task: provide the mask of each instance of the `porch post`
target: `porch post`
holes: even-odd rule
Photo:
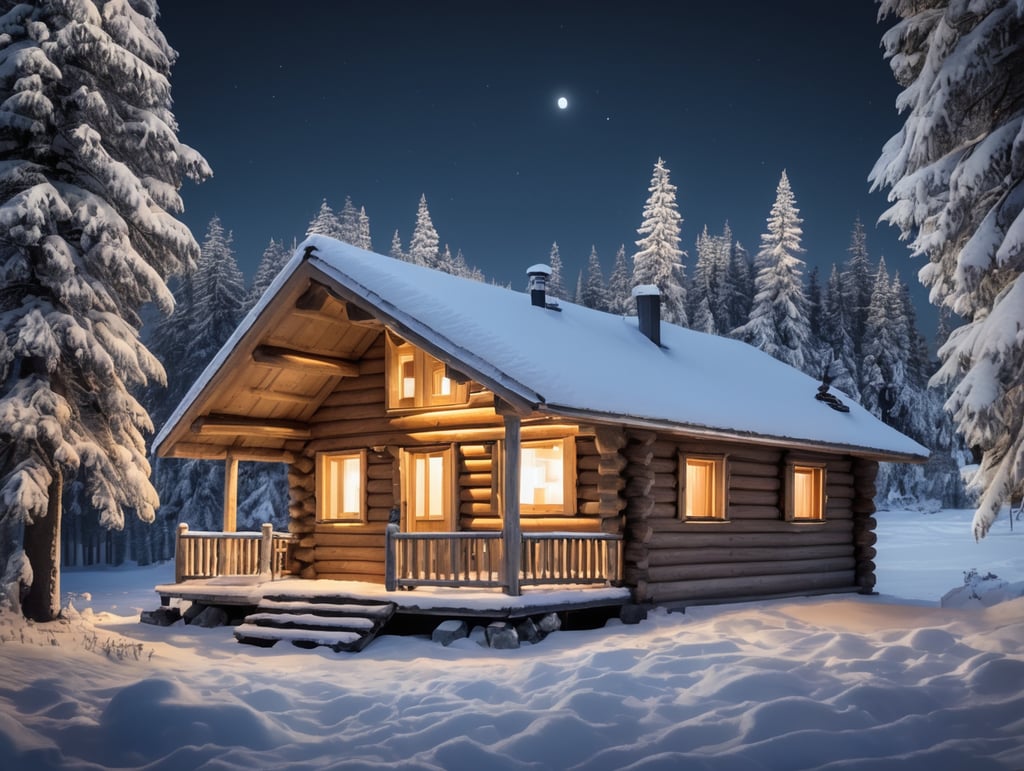
[[[223,532],[236,532],[236,525],[238,477],[238,460],[229,450],[225,463],[225,480],[223,514]]]
[[[519,507],[520,465],[520,436],[521,420],[517,414],[503,414],[505,441],[502,480],[502,527],[506,589],[506,593],[511,596],[520,596],[520,573],[522,540]]]

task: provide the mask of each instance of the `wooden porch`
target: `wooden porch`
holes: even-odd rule
[[[622,579],[622,537],[603,533],[520,533],[514,561],[510,561],[502,532],[405,533],[392,526],[386,532],[384,591],[391,594],[399,590],[434,587],[446,590],[487,590],[495,596],[513,586],[518,590],[547,587],[586,594],[594,589],[617,587]],[[156,588],[164,599],[217,600],[226,604],[245,604],[255,596],[255,587],[272,584],[275,594],[281,582],[305,584],[307,593],[310,583],[336,583],[294,578],[287,573],[288,551],[296,541],[294,535],[274,532],[268,523],[258,532],[193,532],[183,523],[177,530],[175,584]],[[511,563],[515,574],[508,574]]]

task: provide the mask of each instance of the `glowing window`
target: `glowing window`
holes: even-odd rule
[[[412,409],[419,408],[461,406],[467,404],[469,391],[467,383],[452,379],[445,364],[409,343],[403,342],[389,335],[387,339],[387,392],[389,409]]]
[[[726,514],[725,497],[725,458],[721,456],[685,456],[681,457],[680,481],[683,487],[680,497],[680,508],[683,517],[689,519],[725,519]]]
[[[792,465],[790,473],[790,499],[788,509],[789,517],[795,520],[824,520],[825,503],[826,499],[825,490],[825,467],[816,465]]]
[[[520,509],[522,513],[573,513],[575,498],[575,460],[574,445],[570,439],[522,442],[520,454]]]
[[[365,476],[366,456],[365,451],[346,453],[322,453],[317,456],[317,476],[318,480],[317,515],[319,521],[332,522],[360,522],[366,522],[365,490]]]

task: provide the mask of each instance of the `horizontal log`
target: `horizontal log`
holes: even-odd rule
[[[377,387],[340,391],[336,389],[327,396],[320,405],[320,412],[329,409],[380,404],[381,411],[385,409],[384,402],[385,391],[381,385]]]
[[[719,546],[730,545],[727,541],[717,541],[713,539],[744,536],[745,540],[731,545],[765,545],[786,544],[791,542],[810,543],[827,543],[852,542],[853,532],[852,520],[827,521],[810,524],[796,523],[779,520],[737,520],[725,522],[685,522],[673,519],[663,519],[630,524],[631,536],[652,547],[656,540],[664,548],[677,546],[700,545]],[[765,538],[764,543],[758,543],[757,538]],[[700,539],[711,539],[709,543]]]
[[[678,518],[679,514],[677,500],[670,502],[656,502],[652,504],[646,516],[651,519],[664,518]]]
[[[489,501],[487,502],[460,502],[458,510],[460,515],[464,517],[483,516],[496,516],[495,505]]]
[[[637,588],[637,601],[661,603],[713,599],[726,599],[739,596],[746,596],[786,594],[825,589],[839,589],[856,586],[854,570],[843,570],[834,572],[791,575],[750,576],[673,582],[639,582]]]
[[[340,381],[325,399],[324,404],[328,406],[336,406],[344,403],[344,395],[348,393],[357,393],[371,391],[380,394],[382,399],[385,390],[386,382],[383,374],[371,374],[363,373],[357,378],[347,378]]]
[[[767,506],[761,505],[739,505],[735,504],[730,501],[727,505],[727,518],[731,520],[752,519],[759,519],[780,520],[782,516],[780,508],[776,505]]]
[[[383,494],[394,497],[394,487],[391,477],[386,478],[368,479],[366,483],[366,491],[371,494]]]
[[[495,447],[491,444],[477,444],[465,443],[459,445],[459,449],[460,455],[468,461],[470,459],[484,459],[489,463]]]
[[[384,558],[383,544],[377,547],[323,546],[318,543],[315,549],[315,561],[319,564],[329,561],[362,561],[375,562]]]
[[[395,464],[393,459],[387,458],[386,460],[376,461],[371,456],[367,465],[367,478],[373,480],[386,479],[393,480],[395,472]]]
[[[326,574],[352,575],[356,574],[365,575],[383,574],[384,563],[382,550],[380,561],[358,560],[328,560],[315,562],[318,577],[322,577]]]
[[[465,440],[484,441],[496,441],[504,438],[504,427],[471,427],[443,430],[391,430],[382,427],[380,431],[368,433],[346,435],[338,434],[314,439],[308,443],[306,452],[338,451],[376,446],[389,446],[394,445],[407,446],[419,444],[426,445],[443,444]],[[560,438],[573,435],[576,427],[562,424],[540,424],[536,425],[523,425],[521,429],[521,438],[525,441],[537,439]],[[318,431],[324,427],[320,424]]]
[[[601,527],[601,517],[524,517],[520,519],[522,532],[599,532]],[[465,529],[475,531],[500,531],[502,527],[501,517],[463,517]]]
[[[502,427],[502,419],[489,408],[471,409],[438,410],[427,412],[378,418],[338,419],[314,423],[310,426],[313,438],[320,438],[337,435],[355,435],[386,430],[409,431],[418,431],[444,429],[458,429],[470,427]]]
[[[615,515],[620,513],[623,510],[620,504],[620,500],[617,498],[613,500],[589,501],[580,501],[577,508],[580,515],[590,515],[602,517]]]
[[[723,578],[752,577],[774,575],[791,575],[807,573],[824,573],[851,570],[855,567],[855,559],[851,556],[816,559],[806,559],[776,560],[757,562],[713,563],[678,565],[652,566],[648,568],[646,580],[655,583]]]
[[[877,510],[874,500],[869,498],[855,498],[851,503],[851,511],[857,516],[869,515],[874,514]]]
[[[458,479],[459,486],[464,487],[475,487],[491,489],[494,476],[489,472],[479,472],[477,473],[463,473],[459,474]]]
[[[372,403],[356,404],[347,404],[342,406],[322,407],[316,411],[310,421],[311,424],[371,419],[380,420],[385,420],[387,416],[386,409],[382,401],[377,401]]]
[[[771,477],[760,477],[737,474],[730,466],[729,481],[729,487],[730,493],[737,491],[768,491],[777,492],[781,487],[781,480],[778,475]]]
[[[324,580],[353,581],[375,584],[384,584],[383,564],[380,571],[375,573],[356,573],[352,572],[338,573],[325,572],[317,573],[312,577]]]
[[[191,424],[191,432],[203,436],[247,436],[286,439],[309,439],[313,433],[308,425],[299,421],[252,418],[236,415],[211,415],[198,418]]]
[[[595,431],[595,445],[598,452],[602,455],[610,455],[616,453],[625,446],[627,441],[626,432],[620,426],[598,426]]]
[[[777,507],[779,504],[779,490],[736,490],[731,489],[728,493],[727,500],[729,505],[742,505],[772,507]]]
[[[469,488],[462,488],[459,492],[459,498],[460,502],[473,502],[490,503],[494,497],[493,491],[489,488],[483,488],[471,487]]]
[[[622,455],[626,458],[629,464],[641,467],[649,467],[655,458],[652,446],[634,445],[630,444],[622,451]]]
[[[260,345],[253,351],[252,358],[254,362],[274,367],[313,372],[332,376],[357,377],[360,373],[359,363],[349,360],[317,353],[266,345]]]
[[[687,548],[644,548],[647,561],[652,566],[681,565],[696,565],[714,563],[727,564],[745,562],[761,562],[820,559],[853,556],[853,546],[849,543],[835,543],[837,544],[814,545],[799,544],[778,546],[717,547]]]
[[[357,530],[353,526],[343,531],[326,532],[321,530],[315,533],[315,543],[319,546],[330,547],[334,546],[343,547],[375,548],[384,549],[385,540],[383,532],[377,533],[365,532],[361,529]]]
[[[749,477],[779,479],[780,475],[780,466],[776,463],[760,463],[749,461],[735,460],[731,455],[728,460],[728,465],[731,475],[737,477]]]
[[[387,522],[379,523],[369,522],[359,525],[355,525],[336,523],[317,523],[315,529],[317,535],[332,533],[335,534],[349,534],[349,533],[362,535],[371,534],[379,534],[383,536]]]

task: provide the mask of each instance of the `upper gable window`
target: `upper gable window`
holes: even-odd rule
[[[388,409],[411,409],[465,405],[468,401],[468,385],[464,382],[457,382],[448,373],[445,364],[409,343],[400,340],[389,335],[386,340]]]
[[[681,488],[679,499],[679,510],[682,518],[708,520],[713,519],[724,520],[726,516],[726,500],[725,457],[681,454],[679,467]]]
[[[826,470],[824,464],[803,464],[795,463],[788,466],[788,478],[786,508],[787,518],[796,521],[821,521],[825,518],[826,495],[825,491],[826,479]]]

